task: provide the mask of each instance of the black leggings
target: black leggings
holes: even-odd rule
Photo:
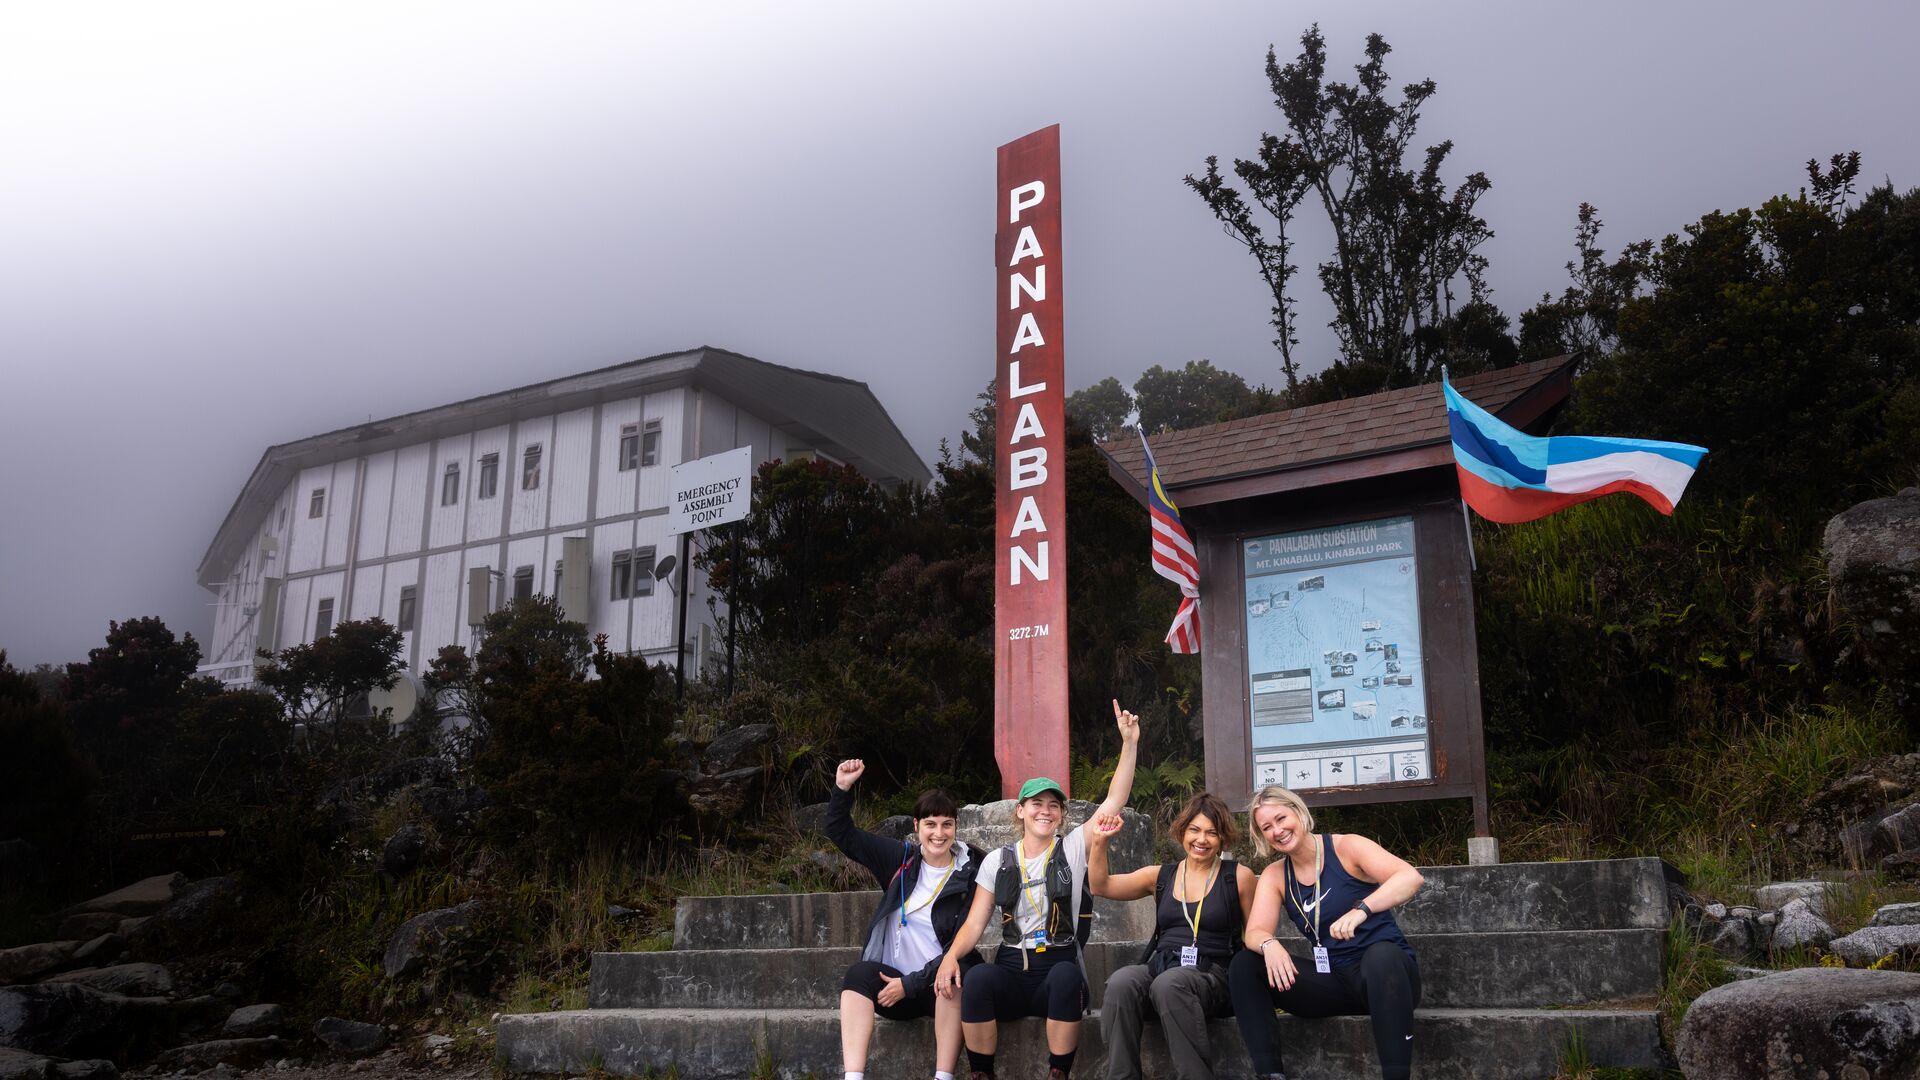
[[[1027,952],[1028,968],[1019,968],[1022,949],[1002,945],[995,963],[977,965],[963,977],[961,1001],[963,1023],[976,1023],[1042,1016],[1052,1020],[1079,1022],[1083,1014],[1085,984],[1076,949],[1055,947],[1044,953]]]
[[[869,960],[860,960],[851,965],[843,980],[843,990],[851,990],[875,1002],[875,1010],[878,1015],[890,1020],[910,1020],[930,1016],[934,1013],[934,995],[931,989],[919,994],[908,993],[892,1006],[878,1003],[878,994],[884,985],[881,974],[900,979],[903,973],[892,966]]]
[[[1413,1014],[1421,996],[1418,963],[1396,943],[1381,941],[1367,948],[1358,964],[1335,968],[1328,975],[1316,972],[1311,961],[1293,953],[1296,981],[1287,991],[1274,990],[1268,981],[1265,962],[1257,949],[1238,952],[1229,969],[1229,989],[1237,1020],[1256,1076],[1284,1072],[1279,1025],[1274,1010],[1279,1007],[1296,1016],[1314,1018],[1344,1015],[1370,1015],[1384,1080],[1406,1080],[1410,1075],[1413,1047]]]

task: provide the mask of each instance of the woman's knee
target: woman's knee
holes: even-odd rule
[[[1149,988],[1149,996],[1158,1008],[1163,1002],[1180,1000],[1183,996],[1198,999],[1202,993],[1205,977],[1196,968],[1182,967],[1171,967],[1153,979]]]
[[[1083,1011],[1082,989],[1084,984],[1084,975],[1076,963],[1060,963],[1055,965],[1046,973],[1045,984],[1048,1018],[1058,1020],[1078,1019]]]
[[[1140,998],[1147,992],[1151,979],[1147,966],[1143,964],[1135,964],[1116,969],[1109,978],[1105,986],[1103,1001],[1112,1001],[1125,997]]]
[[[843,978],[842,990],[851,991],[873,999],[878,992],[881,965],[877,962],[863,959],[849,966]]]

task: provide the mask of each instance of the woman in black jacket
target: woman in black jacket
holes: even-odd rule
[[[936,1080],[952,1080],[962,1042],[959,1000],[935,995],[932,982],[944,955],[969,910],[979,859],[955,834],[957,807],[951,795],[935,789],[922,793],[914,808],[914,840],[893,840],[857,828],[851,820],[852,787],[865,770],[861,759],[840,762],[826,816],[825,832],[842,852],[867,869],[883,887],[883,897],[868,931],[862,957],[846,972],[841,997],[841,1034],[846,1080],[862,1080],[876,1013],[895,1021],[933,1016],[936,1030]],[[969,951],[961,965],[967,969],[981,961],[977,953]]]

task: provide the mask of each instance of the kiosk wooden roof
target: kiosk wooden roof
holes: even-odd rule
[[[1443,395],[1438,384],[1422,385],[1152,436],[1162,483],[1181,509],[1453,464]],[[1454,388],[1513,426],[1525,429],[1540,422],[1565,400],[1571,385],[1572,363],[1565,356],[1459,378]],[[1144,503],[1146,478],[1143,452],[1137,436],[1109,441],[1101,446],[1112,474]]]

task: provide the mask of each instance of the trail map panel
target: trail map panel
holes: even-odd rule
[[[1248,539],[1243,546],[1246,589],[1244,612],[1250,681],[1252,776],[1256,787],[1277,782],[1295,790],[1429,780],[1432,775],[1428,700],[1421,642],[1414,523],[1410,515]]]

